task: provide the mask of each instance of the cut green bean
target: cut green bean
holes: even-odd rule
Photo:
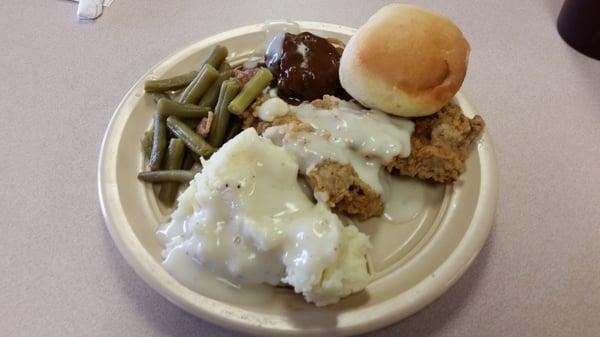
[[[151,154],[153,141],[153,130],[151,129],[145,132],[143,137],[141,141],[142,149],[145,156],[145,158],[149,159]]]
[[[192,180],[197,172],[190,170],[161,170],[159,171],[146,171],[138,173],[138,179],[145,182],[159,183],[174,182],[184,183]]]
[[[208,64],[214,67],[215,68],[219,68],[219,67],[228,54],[228,52],[227,48],[221,45],[217,45],[213,47],[213,48],[203,64]]]
[[[216,80],[206,92],[201,99],[198,104],[199,106],[208,107],[214,109],[218,99],[220,90],[221,90],[221,86],[224,81],[230,79],[233,73],[232,70],[226,70],[221,72]]]
[[[199,161],[198,161],[193,164],[191,169],[189,170],[195,173],[198,173],[202,171],[203,167],[201,162]]]
[[[147,80],[144,84],[144,90],[147,92],[161,92],[180,89],[184,88],[190,84],[199,72],[195,70],[184,74],[169,78],[156,80]]]
[[[255,99],[261,94],[265,87],[269,85],[273,78],[272,72],[265,68],[260,68],[256,73],[244,86],[240,92],[228,106],[229,111],[240,117],[242,114]]]
[[[218,69],[219,72],[231,71],[232,69],[231,65],[227,62],[223,61],[225,62],[222,62]]]
[[[169,116],[167,119],[167,125],[170,130],[178,137],[185,142],[185,143],[190,150],[200,156],[207,156],[211,154],[215,151],[215,148],[206,142],[200,135],[196,133],[183,122],[175,116]]]
[[[231,116],[230,119],[225,139],[225,143],[226,142],[236,136],[242,129],[242,122],[239,118],[235,116]]]
[[[180,139],[175,138],[170,140],[165,165],[165,169],[168,170],[181,169],[185,152],[185,146],[184,142]],[[173,204],[176,198],[179,187],[179,183],[175,182],[170,182],[162,184],[159,194],[159,198],[165,205],[170,206]]]
[[[211,125],[209,134],[207,138],[208,143],[215,147],[219,147],[223,142],[230,117],[230,113],[228,109],[229,104],[236,96],[240,90],[241,86],[240,82],[236,79],[231,79],[223,82],[215,110],[215,115]]]
[[[201,120],[202,119],[191,118],[193,119],[182,119],[182,120],[187,126],[193,130],[196,130],[197,127]]]
[[[186,150],[186,155],[185,153],[184,160],[182,165],[182,169],[187,170],[191,169],[194,164],[196,161],[195,156],[193,156],[191,151],[190,150]]]
[[[165,170],[180,169],[182,164],[185,153],[185,148],[186,150],[185,143],[180,139],[172,138],[169,143],[167,155],[164,166]]]
[[[157,104],[157,110],[162,114],[168,116],[176,116],[182,118],[202,118],[207,116],[210,108],[206,107],[201,107],[197,105],[193,104],[185,104],[173,101],[169,99],[161,98]]]
[[[153,137],[152,148],[149,163],[150,169],[153,171],[160,169],[161,164],[163,159],[165,155],[165,150],[167,143],[167,130],[165,120],[165,116],[161,115],[159,112],[155,112],[153,116]]]
[[[171,99],[171,98],[167,93],[163,92],[153,92],[155,93],[151,93],[152,98],[154,102],[154,103],[158,103],[159,100],[163,98],[166,99]]]
[[[180,103],[189,104],[196,104],[214,81],[216,80],[219,74],[217,70],[210,64],[206,64],[202,66],[200,71],[194,80],[187,86],[182,95],[180,99]]]

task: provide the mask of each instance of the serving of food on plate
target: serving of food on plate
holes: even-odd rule
[[[448,218],[443,210],[458,206],[451,195],[454,184],[462,184],[469,159],[486,126],[480,115],[466,116],[456,95],[465,77],[470,48],[460,29],[446,17],[416,6],[395,4],[382,7],[345,43],[338,37],[288,29],[267,31],[264,43],[243,58],[225,44],[214,43],[200,64],[174,76],[145,79],[143,89],[156,105],[151,128],[136,137],[141,138],[143,159],[138,178],[149,191],[157,206],[169,215],[156,230],[155,239],[160,243],[162,266],[177,282],[200,294],[222,301],[250,306],[268,302],[278,293],[301,295],[308,306],[325,307],[358,297],[387,274],[393,274],[443,231],[435,227]],[[429,210],[427,204],[435,204],[435,210]]]

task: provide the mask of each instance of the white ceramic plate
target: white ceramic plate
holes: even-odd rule
[[[242,60],[265,49],[265,34],[272,30],[289,29],[290,25],[283,22],[242,27],[210,37],[183,49],[161,62],[140,79],[126,95],[114,114],[105,135],[99,159],[98,180],[101,207],[108,228],[119,250],[133,268],[150,286],[179,307],[201,318],[225,327],[248,333],[274,336],[291,335],[318,335],[337,336],[362,333],[388,325],[412,314],[437,298],[461,276],[474,259],[483,245],[491,228],[497,199],[497,170],[493,147],[488,134],[484,132],[468,160],[466,173],[453,185],[425,188],[425,205],[413,220],[394,226],[375,223],[360,229],[369,234],[374,247],[371,256],[374,278],[365,291],[346,298],[336,305],[320,308],[305,303],[301,296],[293,294],[290,290],[280,289],[267,303],[243,304],[228,303],[194,292],[177,282],[161,265],[161,247],[154,234],[158,226],[167,220],[169,212],[157,203],[149,185],[137,182],[136,175],[143,168],[143,158],[140,149],[140,138],[151,123],[154,103],[143,91],[143,81],[151,77],[167,77],[194,69],[207,54],[213,44],[222,44],[228,47],[232,61]],[[354,33],[354,29],[331,24],[311,22],[296,22],[301,30],[346,41]],[[455,99],[468,117],[477,114],[472,105],[459,93]]]

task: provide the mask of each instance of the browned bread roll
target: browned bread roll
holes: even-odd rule
[[[403,117],[413,117],[429,115],[437,111],[450,101],[459,89],[465,77],[470,47],[459,28],[447,18],[417,6],[400,4],[391,4],[380,9],[361,27],[348,43],[341,58],[339,73],[341,83],[346,91],[365,106]]]

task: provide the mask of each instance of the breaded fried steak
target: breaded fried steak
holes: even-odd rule
[[[362,180],[352,165],[329,160],[324,160],[306,173],[308,181],[314,191],[315,196],[325,203],[330,208],[362,220],[381,215],[384,209],[384,203],[381,194],[377,193],[371,186]],[[257,128],[263,131],[270,126],[274,126],[285,133],[280,140],[272,139],[277,145],[282,145],[283,139],[293,139],[302,133],[315,131],[313,127],[297,119],[294,115],[287,115],[278,118],[271,122],[259,122]]]
[[[309,181],[316,193],[323,193],[326,195],[323,199],[327,204],[331,208],[362,220],[381,215],[384,210],[384,204],[381,195],[373,190],[370,186],[360,179],[351,165],[328,161],[324,161],[308,174]]]
[[[392,173],[443,183],[451,183],[464,171],[466,159],[473,143],[483,130],[485,123],[478,115],[471,119],[464,115],[458,105],[449,103],[438,112],[426,117],[414,118],[415,128],[410,138],[411,148],[409,157],[396,156],[391,161],[384,163],[385,168]],[[382,195],[361,179],[351,164],[325,160],[305,173],[315,193],[331,208],[362,220],[383,214],[384,202]],[[308,124],[303,122],[292,112],[269,121],[260,120],[257,110],[267,98],[263,96],[245,115],[245,123],[247,127],[254,126],[261,135],[269,127],[278,127],[284,134],[283,138],[294,138],[299,133],[316,131]],[[315,100],[310,104],[320,109],[335,109],[340,100],[330,95],[321,100]]]
[[[474,141],[481,133],[485,125],[483,119],[479,116],[470,119],[464,115],[458,105],[449,103],[438,112],[427,117],[415,118],[415,129],[411,137],[411,152],[409,157],[405,158],[396,157],[393,161],[387,164],[386,168],[391,172],[397,172],[402,175],[444,183],[451,183],[465,170],[465,163]]]

